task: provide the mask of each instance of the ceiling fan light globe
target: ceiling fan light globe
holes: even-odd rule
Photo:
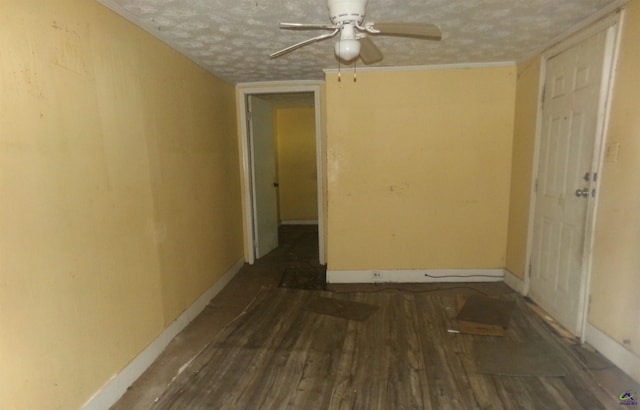
[[[336,42],[335,47],[335,53],[338,58],[342,60],[347,62],[353,60],[359,56],[360,52],[360,42],[355,39],[347,39]]]

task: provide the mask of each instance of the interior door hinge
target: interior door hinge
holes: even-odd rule
[[[536,177],[534,184],[534,192],[537,193],[538,191],[538,178]]]

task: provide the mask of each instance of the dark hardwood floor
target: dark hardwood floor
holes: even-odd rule
[[[473,356],[474,340],[497,340],[497,337],[449,333],[448,329],[455,329],[456,300],[454,296],[437,291],[419,293],[394,291],[340,294],[271,288],[263,291],[248,311],[222,332],[165,391],[153,408],[160,409],[487,409],[596,409],[619,408],[619,401],[603,389],[573,353],[568,343],[554,335],[517,295],[508,292],[501,296],[517,302],[510,325],[503,340],[548,342],[550,352],[566,371],[563,377],[500,376],[478,373]],[[378,310],[365,321],[348,320],[306,310],[305,305],[319,294],[325,297],[361,302],[378,306]],[[458,290],[473,292],[469,287],[444,291],[450,293]]]
[[[312,227],[286,227],[281,235],[283,246],[252,266],[246,266],[207,308],[172,344],[114,408],[201,409],[595,409],[621,408],[616,394],[631,387],[627,378],[601,357],[597,369],[590,369],[580,353],[583,347],[572,344],[552,333],[519,296],[502,283],[476,284],[437,284],[333,285],[326,292],[277,288],[282,271],[292,260],[298,263],[305,258],[314,259]],[[559,377],[523,376],[501,376],[480,373],[474,357],[474,343],[481,341],[508,340],[514,343],[543,342],[549,346],[549,351],[565,370],[566,375]],[[514,301],[516,306],[504,338],[451,333],[456,327],[457,295],[481,294]],[[347,302],[353,301],[377,306],[367,320],[352,320],[320,313],[309,308],[318,297]],[[304,250],[296,255],[295,248]]]

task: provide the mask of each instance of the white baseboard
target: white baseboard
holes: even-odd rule
[[[420,283],[443,282],[496,282],[503,281],[504,273],[504,269],[446,269],[442,270],[327,270],[327,283]]]
[[[115,375],[83,405],[83,409],[96,410],[102,410],[107,409],[114,405],[126,391],[154,361],[174,338],[178,334],[188,325],[229,282],[244,265],[244,260],[239,260],[225,272],[223,276],[207,290],[173,322],[144,350],[131,361],[128,365]]]
[[[318,225],[318,220],[284,220],[280,221],[281,226],[282,225]]]
[[[504,282],[511,288],[517,292],[521,294],[525,294],[525,283],[523,279],[521,279],[506,269],[504,272]]]
[[[592,325],[588,323],[586,324],[585,341],[597,350],[638,383],[640,383],[640,357],[631,352],[616,341]]]

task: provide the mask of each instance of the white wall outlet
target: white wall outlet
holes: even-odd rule
[[[375,281],[381,281],[383,278],[383,273],[380,271],[372,271],[372,279]]]

